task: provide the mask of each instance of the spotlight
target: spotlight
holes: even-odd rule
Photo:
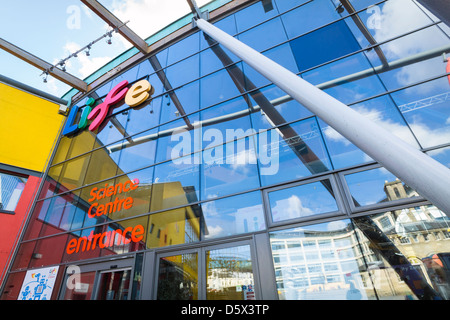
[[[338,4],[340,5],[336,8],[336,11],[340,14],[344,12],[344,8],[342,4]]]
[[[89,50],[87,50],[85,51],[86,55],[86,56],[90,56],[90,54]]]

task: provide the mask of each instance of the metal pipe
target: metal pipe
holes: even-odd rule
[[[445,213],[450,216],[450,198],[447,193],[450,188],[450,170],[446,167],[405,142],[388,131],[306,81],[243,43],[202,19],[195,20],[199,29],[206,33],[280,88],[316,115],[359,148],[411,187]]]

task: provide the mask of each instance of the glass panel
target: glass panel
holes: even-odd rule
[[[379,168],[351,174],[345,175],[345,179],[349,188],[355,207],[360,207],[368,205],[381,204],[391,201],[402,199],[418,197],[419,196],[417,192],[409,187],[384,168]]]
[[[376,299],[375,291],[370,285],[370,279],[364,258],[359,247],[358,238],[349,219],[314,225],[270,233],[270,237],[279,299],[286,300],[361,300]]]
[[[449,124],[450,114],[450,97],[449,80],[445,77],[393,93],[392,96],[410,127],[422,146],[425,148],[448,143],[450,142],[450,128]]]
[[[178,61],[199,51],[199,47],[200,43],[199,38],[199,32],[198,32],[178,42],[171,46],[168,50],[167,65],[170,65]]]
[[[329,126],[320,119],[318,119],[319,125],[325,141],[327,149],[329,153],[332,160],[333,166],[335,169],[342,168],[363,163],[367,163],[373,161],[372,159],[348,140],[335,130]]]
[[[157,294],[157,300],[198,300],[198,253],[188,253],[185,254],[162,258],[159,259],[158,289]]]
[[[237,29],[235,20],[235,16],[236,15],[232,14],[214,23],[213,24],[220,29],[228,34],[233,36],[237,33]],[[203,49],[211,45],[206,41],[203,33],[201,33],[200,38],[201,45],[201,49]]]
[[[204,239],[210,239],[244,233],[260,231],[265,229],[265,223],[260,193],[259,191],[237,196],[209,202],[202,203],[201,207],[202,217],[204,220]]]
[[[201,76],[204,76],[223,68],[228,66],[235,62],[241,60],[237,57],[227,49],[217,44],[206,50],[205,50],[200,53],[200,62],[201,62],[200,66]]]
[[[327,0],[314,0],[304,5],[281,16],[289,39],[295,37],[322,26],[330,22],[340,18],[331,1]],[[282,2],[282,0],[277,2]]]
[[[204,232],[203,224],[204,218],[200,206],[196,205],[175,209],[154,214],[149,215],[149,223],[147,241],[147,247],[149,248],[171,246],[169,245],[185,244],[200,241],[201,233]]]
[[[63,300],[91,300],[96,272],[93,271],[91,272],[80,273],[80,283],[72,289],[66,288],[65,294]]]
[[[306,184],[280,190],[269,192],[268,195],[273,222],[277,222],[292,219],[308,217],[308,216],[326,213],[335,212],[339,210],[334,194],[331,183],[329,179]]]
[[[97,300],[128,300],[130,282],[131,270],[120,270],[122,271],[105,272],[101,274],[98,293]]]
[[[267,185],[296,179],[314,174],[324,172],[329,170],[330,164],[317,123],[315,118],[311,118],[287,126],[283,126],[265,133],[258,134],[258,157],[262,185]]]
[[[359,228],[358,237],[360,239],[364,255],[367,259],[374,286],[380,299],[395,300],[437,300],[450,300],[450,235],[449,231],[450,223],[448,216],[432,205],[424,205],[387,212],[365,217],[354,218],[355,225]]]
[[[88,154],[66,162],[63,164],[59,181],[64,187],[68,190],[74,189],[82,186],[85,175],[88,168],[89,162],[92,154]]]
[[[161,107],[162,98],[152,99],[149,103],[145,103],[135,108],[128,110],[129,114],[128,121],[127,119],[128,124],[126,130],[126,136],[131,136],[137,133],[141,133],[146,130],[155,127],[159,124]]]
[[[241,93],[240,89],[245,88],[245,82],[243,76],[242,67],[240,63],[224,69],[203,78],[200,80],[201,88],[201,107],[204,108],[237,96]]]
[[[207,300],[255,300],[255,293],[250,245],[236,247],[212,250],[206,252],[207,282]]]
[[[0,211],[11,211],[11,212],[15,210],[18,203],[23,190],[27,181],[27,178],[12,175],[0,172]]]
[[[246,44],[252,48],[258,51],[262,51],[275,46],[278,44],[287,40],[286,34],[285,32],[280,18],[276,18],[269,21],[249,30],[238,35],[239,40]]]
[[[257,188],[260,186],[258,172],[257,159],[253,136],[245,138],[212,148],[207,149],[202,152],[201,181],[201,199],[205,200],[250,189]]]
[[[251,114],[253,127],[255,130],[268,129],[276,125],[282,124],[289,121],[297,120],[312,116],[311,112],[289,96],[275,85],[272,85],[265,88],[263,88],[253,93],[249,93],[252,99],[252,107],[254,111]],[[269,117],[270,111],[274,114],[279,114],[281,119],[279,123],[274,123],[273,118]],[[261,108],[260,105],[268,107]],[[270,103],[265,104],[266,100]]]
[[[131,137],[117,144],[108,146],[106,149],[112,154],[120,151],[120,157],[118,162],[119,168],[119,173],[126,172],[130,172],[154,164],[155,154],[157,142],[157,128]]]
[[[189,82],[195,80],[199,77],[199,53],[193,56],[183,60],[165,69],[165,74],[166,72],[167,79],[173,88],[176,88]]]
[[[199,165],[194,163],[190,157],[186,157],[171,161],[155,166],[153,189],[152,190],[152,201],[151,210],[153,211],[184,205],[198,201],[200,196]]]
[[[303,4],[311,0],[274,0],[278,9],[280,13],[282,13],[288,10]]]
[[[269,7],[271,6],[264,7],[263,3],[259,1],[259,2],[244,9],[237,12],[235,15],[238,32],[242,32],[243,31],[275,16],[278,14],[276,7]]]
[[[184,114],[189,114],[194,112],[199,109],[199,80],[194,82],[190,83],[183,86],[174,91],[170,91],[163,96],[162,107],[164,111],[161,115],[160,123],[164,123],[178,118]]]

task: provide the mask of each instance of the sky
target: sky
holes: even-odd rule
[[[111,29],[106,23],[92,12],[80,0],[20,0],[10,1],[2,0],[2,6],[0,12],[0,38],[5,40],[54,65],[103,35]],[[186,0],[99,0],[99,2],[124,22],[140,36],[144,39],[191,11]],[[71,87],[51,77],[44,84],[42,71],[0,49],[0,74],[61,98]],[[89,57],[82,53],[70,59],[66,64],[67,72],[82,79],[88,76],[130,47],[129,43],[117,33],[113,33],[112,44],[108,45],[105,38],[95,44],[90,52]],[[211,1],[209,0],[197,0],[197,4],[201,6]]]

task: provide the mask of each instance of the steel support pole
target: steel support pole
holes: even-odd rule
[[[450,169],[428,156],[349,107],[263,55],[204,20],[196,20],[198,28],[210,36],[284,91],[289,95],[316,115],[372,158],[445,213],[450,217]]]

